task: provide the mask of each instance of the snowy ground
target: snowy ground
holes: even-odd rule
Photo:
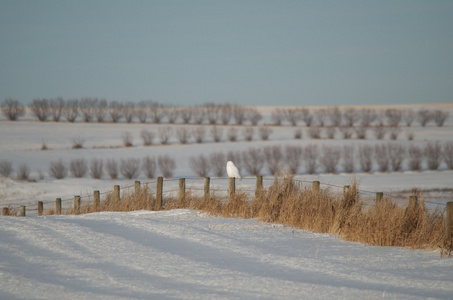
[[[0,217],[0,299],[9,299],[236,299],[450,299],[453,294],[453,260],[440,258],[438,252],[419,251],[390,247],[375,247],[343,241],[331,236],[313,233],[282,226],[257,222],[253,219],[246,220],[209,217],[199,212],[187,210],[175,210],[160,212],[141,211],[126,213],[106,212],[75,216],[56,216],[17,218]]]

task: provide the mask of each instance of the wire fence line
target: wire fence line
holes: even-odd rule
[[[131,189],[136,189],[138,184],[139,188],[146,187],[151,195],[156,194],[158,189],[159,178],[161,178],[161,197],[177,197],[181,192],[181,186],[176,185],[180,180],[184,180],[184,193],[190,192],[198,196],[203,196],[207,192],[223,199],[228,199],[230,192],[230,186],[225,184],[227,180],[232,180],[224,177],[186,178],[174,178],[166,179],[161,177],[154,179],[143,182],[135,181],[134,185],[127,185],[120,188],[118,184],[118,189],[126,193],[131,193]],[[58,198],[54,200],[31,202],[21,204],[17,203],[10,204],[2,209],[2,214],[7,215],[6,211],[20,211],[26,207],[27,215],[39,215],[43,213],[43,206],[54,205],[59,201],[66,210],[70,208],[73,202],[75,206],[76,197],[80,203],[86,204],[93,201],[95,195],[81,195],[70,198]],[[234,192],[238,192],[253,195],[260,189],[268,189],[280,177],[271,177],[258,176],[256,177],[244,177],[239,181],[240,185]],[[406,204],[410,195],[406,196],[399,194],[369,191],[368,190],[356,189],[357,195],[362,204],[366,206],[375,206],[378,197],[389,199],[396,204],[401,205]],[[336,190],[340,197],[345,192],[345,188],[349,186],[298,179],[292,179],[292,182],[300,188],[305,189],[313,188],[312,186],[315,182],[325,190]],[[423,200],[425,204],[430,204],[437,209],[446,207],[446,203],[439,203],[427,200]],[[97,191],[98,194],[105,197],[110,194],[114,193],[114,189],[102,192]],[[233,179],[235,187],[238,181]],[[204,179],[204,186],[199,182]]]

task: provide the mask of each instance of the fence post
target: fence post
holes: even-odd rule
[[[447,202],[446,208],[447,214],[447,218],[446,222],[447,228],[447,238],[452,239],[453,231],[453,202]]]
[[[376,195],[376,205],[380,204],[383,198],[383,192],[377,192]]]
[[[75,214],[79,214],[80,213],[80,209],[81,197],[79,196],[74,196],[74,208]]]
[[[26,215],[26,207],[23,205],[21,205],[20,208],[20,215],[21,217],[25,217]]]
[[[261,175],[257,175],[256,178],[256,183],[255,198],[259,197],[263,191],[263,176]]]
[[[95,190],[93,194],[94,200],[93,210],[96,212],[98,212],[100,208],[100,194],[99,190]]]
[[[8,207],[3,207],[2,210],[2,216],[8,216],[9,215],[9,211]]]
[[[157,178],[157,182],[156,197],[155,210],[161,210],[162,208],[162,203],[163,185],[163,177],[159,177]]]
[[[61,198],[56,198],[55,214],[58,215],[62,214],[61,213]]]
[[[233,177],[229,177],[229,199],[230,201],[233,200],[235,193],[235,178]]]
[[[204,177],[204,200],[207,201],[210,199],[210,177]]]
[[[312,189],[314,194],[318,194],[320,190],[320,182],[318,181],[313,181],[312,185]]]
[[[114,201],[116,205],[118,205],[120,201],[120,186],[118,185],[114,185]]]
[[[42,216],[43,214],[43,203],[42,201],[38,201],[38,206],[37,213],[38,211],[38,216]]]
[[[179,200],[182,204],[185,200],[185,178],[180,178],[179,181]]]
[[[408,207],[413,208],[415,208],[417,206],[418,200],[417,196],[413,195],[411,196],[409,196],[409,200]]]
[[[140,185],[141,185],[140,181],[135,181],[135,197],[138,197],[140,194],[140,189],[141,189]]]

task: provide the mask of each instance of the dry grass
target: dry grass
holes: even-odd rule
[[[211,215],[225,217],[248,218],[256,218],[261,221],[283,224],[302,229],[311,231],[336,235],[346,240],[360,242],[372,245],[408,247],[414,249],[439,249],[442,256],[451,256],[453,248],[452,239],[447,237],[446,228],[446,219],[443,211],[432,211],[425,208],[423,199],[420,194],[417,203],[408,203],[405,207],[394,204],[389,198],[384,198],[375,205],[364,205],[364,201],[360,201],[356,183],[352,183],[348,193],[337,194],[329,190],[320,189],[318,193],[307,187],[302,187],[295,183],[291,177],[276,179],[270,187],[260,192],[251,199],[249,194],[237,192],[232,199],[224,200],[213,192],[208,198],[195,196],[188,190],[184,196],[174,197],[165,197],[163,206],[165,210],[181,208],[185,208],[204,211]],[[79,213],[88,213],[96,211],[113,211],[154,210],[156,200],[149,188],[141,188],[140,194],[130,193],[123,193],[120,201],[115,201],[112,193],[106,195],[105,199],[101,201],[99,209],[95,209],[92,204],[82,205]],[[69,209],[66,214],[75,214],[74,209]],[[46,214],[54,213],[49,210]]]

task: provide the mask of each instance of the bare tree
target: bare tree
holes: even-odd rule
[[[255,176],[259,175],[264,165],[265,159],[262,150],[259,148],[250,148],[246,151],[243,151],[242,154],[243,159],[242,160],[245,168],[248,173]]]
[[[303,158],[305,162],[306,172],[309,174],[314,174],[318,165],[318,154],[319,156],[318,148],[316,144],[310,144],[306,146],[305,146],[303,150]]]
[[[388,124],[392,127],[397,127],[401,121],[402,119],[403,114],[401,110],[392,108],[393,109],[389,109],[385,110],[385,117],[387,118]]]
[[[173,124],[175,123],[179,116],[180,112],[176,107],[171,106],[165,108],[165,114],[167,117],[168,123]]]
[[[385,115],[385,111],[383,110],[379,110],[375,113],[377,114],[376,120],[376,124],[379,126],[385,126],[385,119],[386,119]]]
[[[101,179],[101,178],[103,175],[103,160],[101,159],[93,158],[91,161],[90,168],[90,172],[91,176],[95,179]]]
[[[167,155],[163,155],[158,157],[158,166],[160,170],[165,178],[171,178],[176,167],[176,163],[174,159]]]
[[[70,162],[70,164],[69,169],[72,175],[77,178],[81,178],[85,176],[88,171],[88,168],[87,163],[84,158],[79,158],[77,159],[72,159]]]
[[[389,143],[387,146],[390,159],[390,163],[393,170],[393,171],[397,171],[401,170],[402,164],[404,160],[406,152],[406,148],[401,145],[393,143]]]
[[[321,128],[316,126],[317,127],[311,127],[308,129],[308,133],[310,137],[310,138],[315,139],[319,139],[321,134]]]
[[[24,115],[25,114],[25,110],[24,106],[16,99],[8,98],[3,101],[1,108],[3,114],[8,120],[12,121],[16,121],[19,117]]]
[[[193,129],[193,135],[196,142],[197,143],[203,143],[204,140],[206,135],[206,128],[203,126],[198,126]]]
[[[349,108],[345,110],[343,114],[343,119],[344,117],[347,126],[352,127],[354,126],[356,122],[360,120],[360,115],[355,108]]]
[[[390,138],[391,140],[395,140],[397,139],[399,134],[401,131],[400,127],[391,127],[390,130]]]
[[[453,142],[445,142],[443,146],[443,157],[446,164],[449,169],[453,170]]]
[[[247,126],[242,129],[242,133],[246,141],[252,141],[253,139],[254,131],[253,127],[249,126]]]
[[[97,104],[98,99],[94,98],[82,98],[79,105],[80,107],[80,111],[82,115],[84,123],[85,122],[91,122],[94,117],[95,108]]]
[[[223,177],[225,174],[225,169],[226,161],[224,153],[220,152],[214,152],[210,154],[210,164],[213,169],[215,176],[219,177]]]
[[[70,99],[66,101],[65,106],[64,113],[65,117],[68,122],[74,123],[77,118],[79,111],[79,103],[78,99]]]
[[[363,145],[359,147],[359,160],[361,168],[363,172],[370,172],[372,168],[373,158],[372,160],[373,150],[372,146],[368,145]]]
[[[227,132],[228,138],[229,141],[233,142],[237,140],[238,133],[238,129],[235,127],[230,127]]]
[[[13,170],[12,164],[10,161],[4,160],[0,160],[0,175],[4,177],[9,177]]]
[[[327,137],[330,139],[334,139],[335,138],[336,128],[334,127],[326,127],[325,129]]]
[[[386,127],[385,127],[381,125],[377,125],[373,127],[373,131],[376,138],[376,139],[380,140],[384,138],[387,131]]]
[[[143,140],[144,145],[147,146],[151,145],[153,140],[155,136],[154,132],[151,131],[146,129],[143,129],[140,134],[140,135]]]
[[[59,161],[52,161],[50,162],[49,171],[50,176],[51,176],[57,179],[62,179],[66,177],[68,173],[68,169],[67,168],[61,159],[57,160]]]
[[[299,121],[300,121],[301,117],[300,110],[295,108],[289,108],[284,110],[278,109],[276,109],[272,114],[272,119],[276,125],[281,125],[282,122],[285,118],[292,126],[296,126]]]
[[[97,104],[94,110],[94,114],[96,118],[97,122],[101,123],[105,121],[105,119],[108,109],[108,105],[106,100],[104,99],[102,99],[97,102]]]
[[[223,125],[228,125],[232,117],[233,111],[232,107],[229,103],[225,104],[220,107],[220,120]]]
[[[414,135],[415,135],[413,131],[407,131],[406,134],[407,139],[411,141],[414,139]]]
[[[342,135],[343,139],[350,139],[352,137],[353,131],[353,127],[352,127],[343,126],[339,128],[340,131]]]
[[[152,123],[159,124],[160,124],[164,116],[164,110],[163,105],[157,102],[153,101],[152,101],[150,102],[149,103],[149,109]]]
[[[268,140],[270,135],[273,131],[272,128],[271,128],[267,126],[261,126],[263,127],[259,127],[259,133],[262,140]]]
[[[363,127],[369,127],[377,118],[377,114],[375,110],[373,109],[361,109],[360,112],[360,117],[361,121],[360,122]]]
[[[325,125],[325,123],[329,116],[329,112],[328,109],[319,109],[315,111],[315,117],[317,122],[320,127],[324,127]]]
[[[150,157],[151,156],[145,156],[143,159],[142,169],[149,180],[155,178],[155,173],[157,164],[155,159]]]
[[[49,100],[49,108],[51,117],[54,122],[59,122],[61,118],[62,113],[65,106],[65,103],[62,97],[57,97],[57,98]]]
[[[408,151],[409,159],[408,164],[409,162],[409,168],[413,171],[417,171],[421,170],[422,163],[423,159],[423,152],[421,148],[417,146],[413,145],[409,147]]]
[[[112,180],[114,180],[118,178],[118,167],[117,163],[115,159],[108,159],[106,163],[106,168],[107,172]]]
[[[422,109],[417,112],[417,119],[421,126],[424,127],[425,127],[428,122],[432,120],[432,114],[429,110],[425,109]]]
[[[176,135],[178,139],[181,144],[186,144],[190,138],[191,137],[191,133],[189,129],[186,127],[178,127],[176,131]]]
[[[297,174],[302,162],[303,147],[296,145],[286,145],[285,148],[285,160],[290,172],[293,174]]]
[[[403,111],[403,116],[402,116],[404,123],[405,121],[406,126],[410,127],[415,119],[415,114],[413,110],[409,109]]]
[[[332,126],[338,127],[341,125],[342,119],[342,114],[341,110],[337,107],[334,107],[334,108],[329,109],[328,113],[331,123]]]
[[[189,124],[192,118],[193,112],[192,108],[184,108],[180,110],[181,117],[182,119],[184,124]]]
[[[223,133],[223,128],[219,127],[214,125],[215,126],[212,126],[210,131],[213,141],[216,142],[216,143],[221,141]]]
[[[125,131],[124,133],[123,131],[122,137],[123,145],[126,147],[132,147],[133,145],[133,139],[132,135],[130,131]]]
[[[202,107],[197,107],[193,109],[192,114],[192,118],[194,122],[194,123],[198,124],[202,124],[204,121],[206,116],[206,112],[204,108]]]
[[[166,126],[158,128],[158,134],[160,141],[162,145],[168,144],[170,137],[170,136],[172,133],[172,127],[168,126]]]
[[[449,116],[449,112],[448,111],[436,110],[432,113],[432,117],[438,127],[442,127]]]
[[[126,159],[121,159],[121,165],[120,169],[121,173],[124,177],[128,179],[132,179],[138,177],[138,176],[140,172],[140,160],[135,158],[128,158]]]
[[[109,105],[109,114],[113,123],[117,123],[123,116],[123,104],[116,101],[112,101]]]
[[[305,108],[301,108],[303,109],[300,109],[301,118],[307,127],[310,127],[312,125],[313,121],[313,116],[309,110],[310,109]]]
[[[128,102],[124,104],[123,111],[124,116],[127,123],[131,123],[132,122],[136,112],[135,111],[135,104],[131,102]]]
[[[343,164],[344,172],[348,173],[352,173],[355,172],[355,158],[354,153],[355,149],[354,146],[350,145],[345,145],[343,148]]]
[[[283,171],[282,168],[282,162],[284,157],[283,154],[282,150],[280,146],[275,145],[273,146],[268,146],[263,148],[265,160],[266,160],[269,172],[274,176],[278,174],[279,172]]]
[[[363,126],[357,126],[359,127],[355,127],[355,132],[358,139],[366,139],[366,133],[368,128]]]
[[[233,107],[233,117],[237,125],[242,125],[245,120],[247,111],[246,108],[241,106],[236,105],[234,106]]]
[[[326,173],[336,173],[337,171],[337,167],[341,157],[341,148],[338,146],[331,146],[323,145],[322,148],[322,154],[319,160],[319,162],[322,167]]]
[[[302,137],[302,129],[300,128],[296,128],[294,131],[294,139],[301,139]]]
[[[189,161],[189,165],[191,169],[194,173],[200,177],[207,177],[210,169],[210,166],[208,158],[203,154],[201,154],[195,157],[190,157]]]
[[[374,149],[375,157],[375,161],[377,162],[378,166],[380,172],[387,172],[389,168],[390,160],[389,149],[387,145],[383,144],[376,144]]]
[[[28,165],[25,163],[24,163],[20,165],[19,166],[17,173],[17,179],[23,181],[27,181],[29,180],[30,172]]]
[[[214,103],[206,103],[204,106],[204,107],[209,124],[213,125],[217,124],[217,122],[219,119],[220,107]]]
[[[250,121],[253,126],[256,126],[258,123],[262,118],[262,114],[255,108],[248,108],[247,111],[246,118]]]
[[[83,145],[85,141],[82,136],[77,136],[72,139],[72,148],[75,149],[82,149],[83,147]]]
[[[47,99],[43,98],[44,99],[34,99],[30,105],[29,106],[30,109],[33,115],[40,121],[46,121],[49,115],[49,102]]]
[[[142,100],[138,103],[137,108],[136,114],[139,120],[139,122],[144,123],[146,123],[148,116],[148,104],[147,102]]]
[[[427,161],[427,165],[430,170],[437,170],[442,160],[442,148],[440,143],[438,142],[432,143],[434,142],[429,142],[425,147],[425,154]]]

